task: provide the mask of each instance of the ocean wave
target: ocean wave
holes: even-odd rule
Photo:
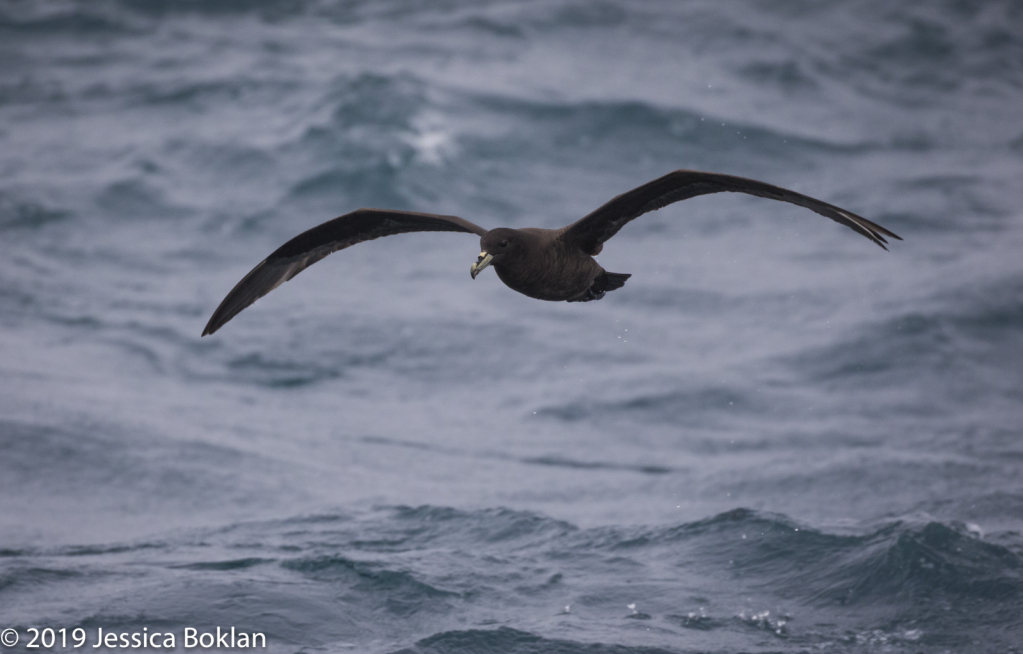
[[[393,509],[395,519],[399,525],[415,525],[413,543],[424,544],[428,542],[445,541],[457,542],[462,541],[491,544],[512,543],[525,539],[539,539],[546,540],[574,532],[577,528],[567,522],[556,520],[527,511],[518,511],[504,508],[469,511],[425,505],[417,507],[397,507]]]
[[[54,223],[66,221],[73,215],[71,211],[47,206],[41,202],[0,191],[0,231],[22,229],[29,230],[40,229]]]
[[[132,176],[109,184],[98,193],[95,200],[97,206],[105,215],[128,220],[174,219],[192,215],[192,211],[185,207],[177,206],[169,200],[163,190],[145,179]]]
[[[505,652],[511,654],[528,654],[546,652],[561,654],[677,654],[677,650],[667,650],[655,647],[633,646],[593,643],[554,638],[546,638],[527,632],[507,627],[500,627],[491,630],[475,629],[442,632],[416,642],[412,647],[396,650],[391,654],[476,654],[482,652]]]
[[[425,600],[442,597],[458,597],[458,593],[437,588],[416,579],[415,575],[405,571],[387,569],[385,565],[376,562],[360,561],[336,554],[291,559],[281,562],[281,567],[297,572],[320,581],[327,581],[334,583],[340,581],[349,581],[354,583],[354,588],[369,593],[378,593],[389,596],[399,593]]]
[[[272,21],[298,15],[317,5],[324,4],[318,0],[307,1],[291,0],[99,0],[85,4],[66,0],[41,0],[33,3],[7,3],[0,8],[0,29],[15,34],[38,35],[93,35],[97,34],[118,35],[138,34],[152,31],[157,27],[156,20],[171,16],[203,15],[211,17],[222,17],[252,14],[264,20]]]
[[[847,604],[883,601],[907,605],[913,602],[931,602],[942,596],[997,602],[1011,601],[1023,595],[1023,562],[1018,555],[1001,546],[980,541],[963,526],[931,522],[921,526],[899,529],[894,533],[877,533],[866,539],[854,550],[846,553],[847,559],[835,572],[828,587],[817,594],[817,598]]]
[[[415,641],[400,652],[477,651],[482,645],[500,651],[654,651],[671,641],[684,650],[702,651],[712,641],[737,644],[753,633],[798,647],[863,647],[881,644],[931,647],[956,643],[958,624],[985,612],[1002,625],[1023,596],[1023,559],[1010,549],[982,538],[977,530],[956,523],[908,518],[836,532],[802,524],[786,516],[740,508],[696,521],[650,527],[580,527],[532,512],[502,508],[471,510],[425,505],[381,507],[352,515],[324,514],[234,524],[220,529],[165,533],[158,539],[44,550],[29,548],[4,552],[5,570],[0,579],[0,597],[11,602],[29,592],[59,593],[88,584],[111,583],[129,564],[134,579],[163,584],[164,592],[151,599],[135,598],[135,617],[114,606],[99,613],[89,605],[67,625],[132,626],[154,616],[171,629],[204,618],[161,597],[174,598],[180,585],[212,607],[272,582],[265,600],[277,616],[272,636],[290,643],[310,615],[344,614],[336,638],[352,637],[386,615],[401,616],[407,626],[380,642]],[[546,625],[597,619],[609,630],[599,643],[570,639]],[[650,625],[661,637],[648,642],[631,640],[628,624]],[[483,627],[495,610],[503,616],[492,629]],[[292,593],[296,578],[301,580],[301,601]],[[455,626],[467,618],[477,627]],[[962,607],[951,614],[944,607]]]
[[[810,166],[816,156],[851,154],[882,147],[879,143],[851,143],[801,135],[750,122],[738,122],[712,114],[633,100],[585,100],[572,102],[561,99],[530,99],[518,97],[476,95],[466,97],[481,108],[503,117],[505,122],[527,123],[538,147],[551,151],[551,156],[609,157],[612,151],[630,160],[649,161],[674,161],[673,168],[716,168],[741,150],[752,168],[768,167],[769,161],[782,157],[794,165]],[[516,137],[517,131],[508,133],[508,137]]]
[[[343,368],[336,366],[325,366],[319,363],[305,363],[293,360],[272,360],[259,353],[251,353],[231,359],[227,364],[233,378],[243,377],[253,384],[274,388],[294,388],[341,377]],[[362,357],[349,361],[344,367],[355,365],[363,365],[367,362],[381,361],[385,358],[381,356],[376,358]]]
[[[724,411],[746,413],[762,412],[765,407],[759,405],[744,392],[731,387],[709,388],[705,387],[667,392],[648,392],[636,394],[628,399],[611,401],[599,399],[585,399],[553,406],[543,406],[536,411],[537,415],[556,419],[563,422],[575,422],[602,419],[637,420],[644,422],[659,422],[679,425],[696,422],[706,424],[708,414]]]
[[[192,570],[200,570],[223,571],[248,569],[257,566],[274,563],[277,560],[255,557],[248,557],[248,558],[224,560],[218,561],[205,561],[182,565],[181,568]]]
[[[110,34],[127,33],[131,31],[131,25],[124,13],[103,3],[92,3],[84,5],[80,3],[57,0],[28,3],[5,3],[0,9],[0,30],[12,34],[22,34],[32,36],[70,34]]]
[[[792,364],[816,380],[843,385],[877,384],[878,378],[902,379],[921,374],[933,375],[948,388],[962,388],[965,375],[984,375],[986,365],[994,367],[1001,358],[1012,352],[1023,352],[1023,341],[1017,326],[1023,322],[1023,281],[1015,275],[989,283],[945,291],[941,297],[933,299],[931,310],[918,310],[895,316],[852,338],[826,348],[805,351],[792,359]],[[1001,391],[1015,398],[1019,395],[1010,380],[1006,379]]]

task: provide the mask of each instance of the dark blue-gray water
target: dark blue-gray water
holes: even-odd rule
[[[537,0],[508,1],[2,0],[0,4],[0,629],[16,628],[24,653],[33,627],[104,632],[171,632],[220,628],[263,633],[272,652],[651,654],[665,652],[1020,652],[1023,640],[1023,10],[1020,2]],[[873,219],[904,237],[888,254],[859,235],[799,207],[744,196],[714,195],[673,205],[628,224],[599,255],[607,270],[634,274],[625,287],[589,304],[542,303],[509,291],[490,270],[470,281],[479,241],[466,234],[415,234],[373,241],[332,256],[258,302],[211,337],[198,337],[218,302],[251,267],[296,233],[361,206],[458,214],[485,226],[562,226],[641,183],[683,166],[742,175],[795,189]]]

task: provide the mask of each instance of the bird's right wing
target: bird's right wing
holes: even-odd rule
[[[401,233],[430,231],[471,233],[483,236],[488,231],[471,222],[455,216],[364,208],[344,215],[312,228],[290,240],[250,271],[227,295],[212,316],[201,335],[212,334],[241,311],[309,266],[332,253],[362,242]]]

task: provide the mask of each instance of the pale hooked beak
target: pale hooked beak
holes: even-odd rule
[[[470,272],[472,278],[475,279],[478,274],[484,269],[489,266],[494,256],[484,251],[480,253],[477,261],[471,265]]]

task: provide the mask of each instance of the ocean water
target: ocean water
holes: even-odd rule
[[[787,652],[1020,652],[1023,644],[1023,9],[1019,2],[536,0],[507,1],[1,0],[0,5],[0,627],[19,636],[9,651],[90,651],[99,633],[171,633],[182,651],[186,629],[265,634],[266,651],[392,654]],[[318,263],[206,338],[198,335],[221,299],[248,270],[289,237],[363,205],[456,214],[488,227],[562,226],[641,183],[683,166],[753,177],[839,204],[902,235],[889,251],[800,207],[737,195],[702,196],[644,216],[623,228],[598,257],[607,270],[633,274],[626,287],[587,304],[542,303],[511,292],[489,271],[470,281],[476,236],[416,233],[361,244]],[[30,649],[34,629],[65,629],[68,641]]]

